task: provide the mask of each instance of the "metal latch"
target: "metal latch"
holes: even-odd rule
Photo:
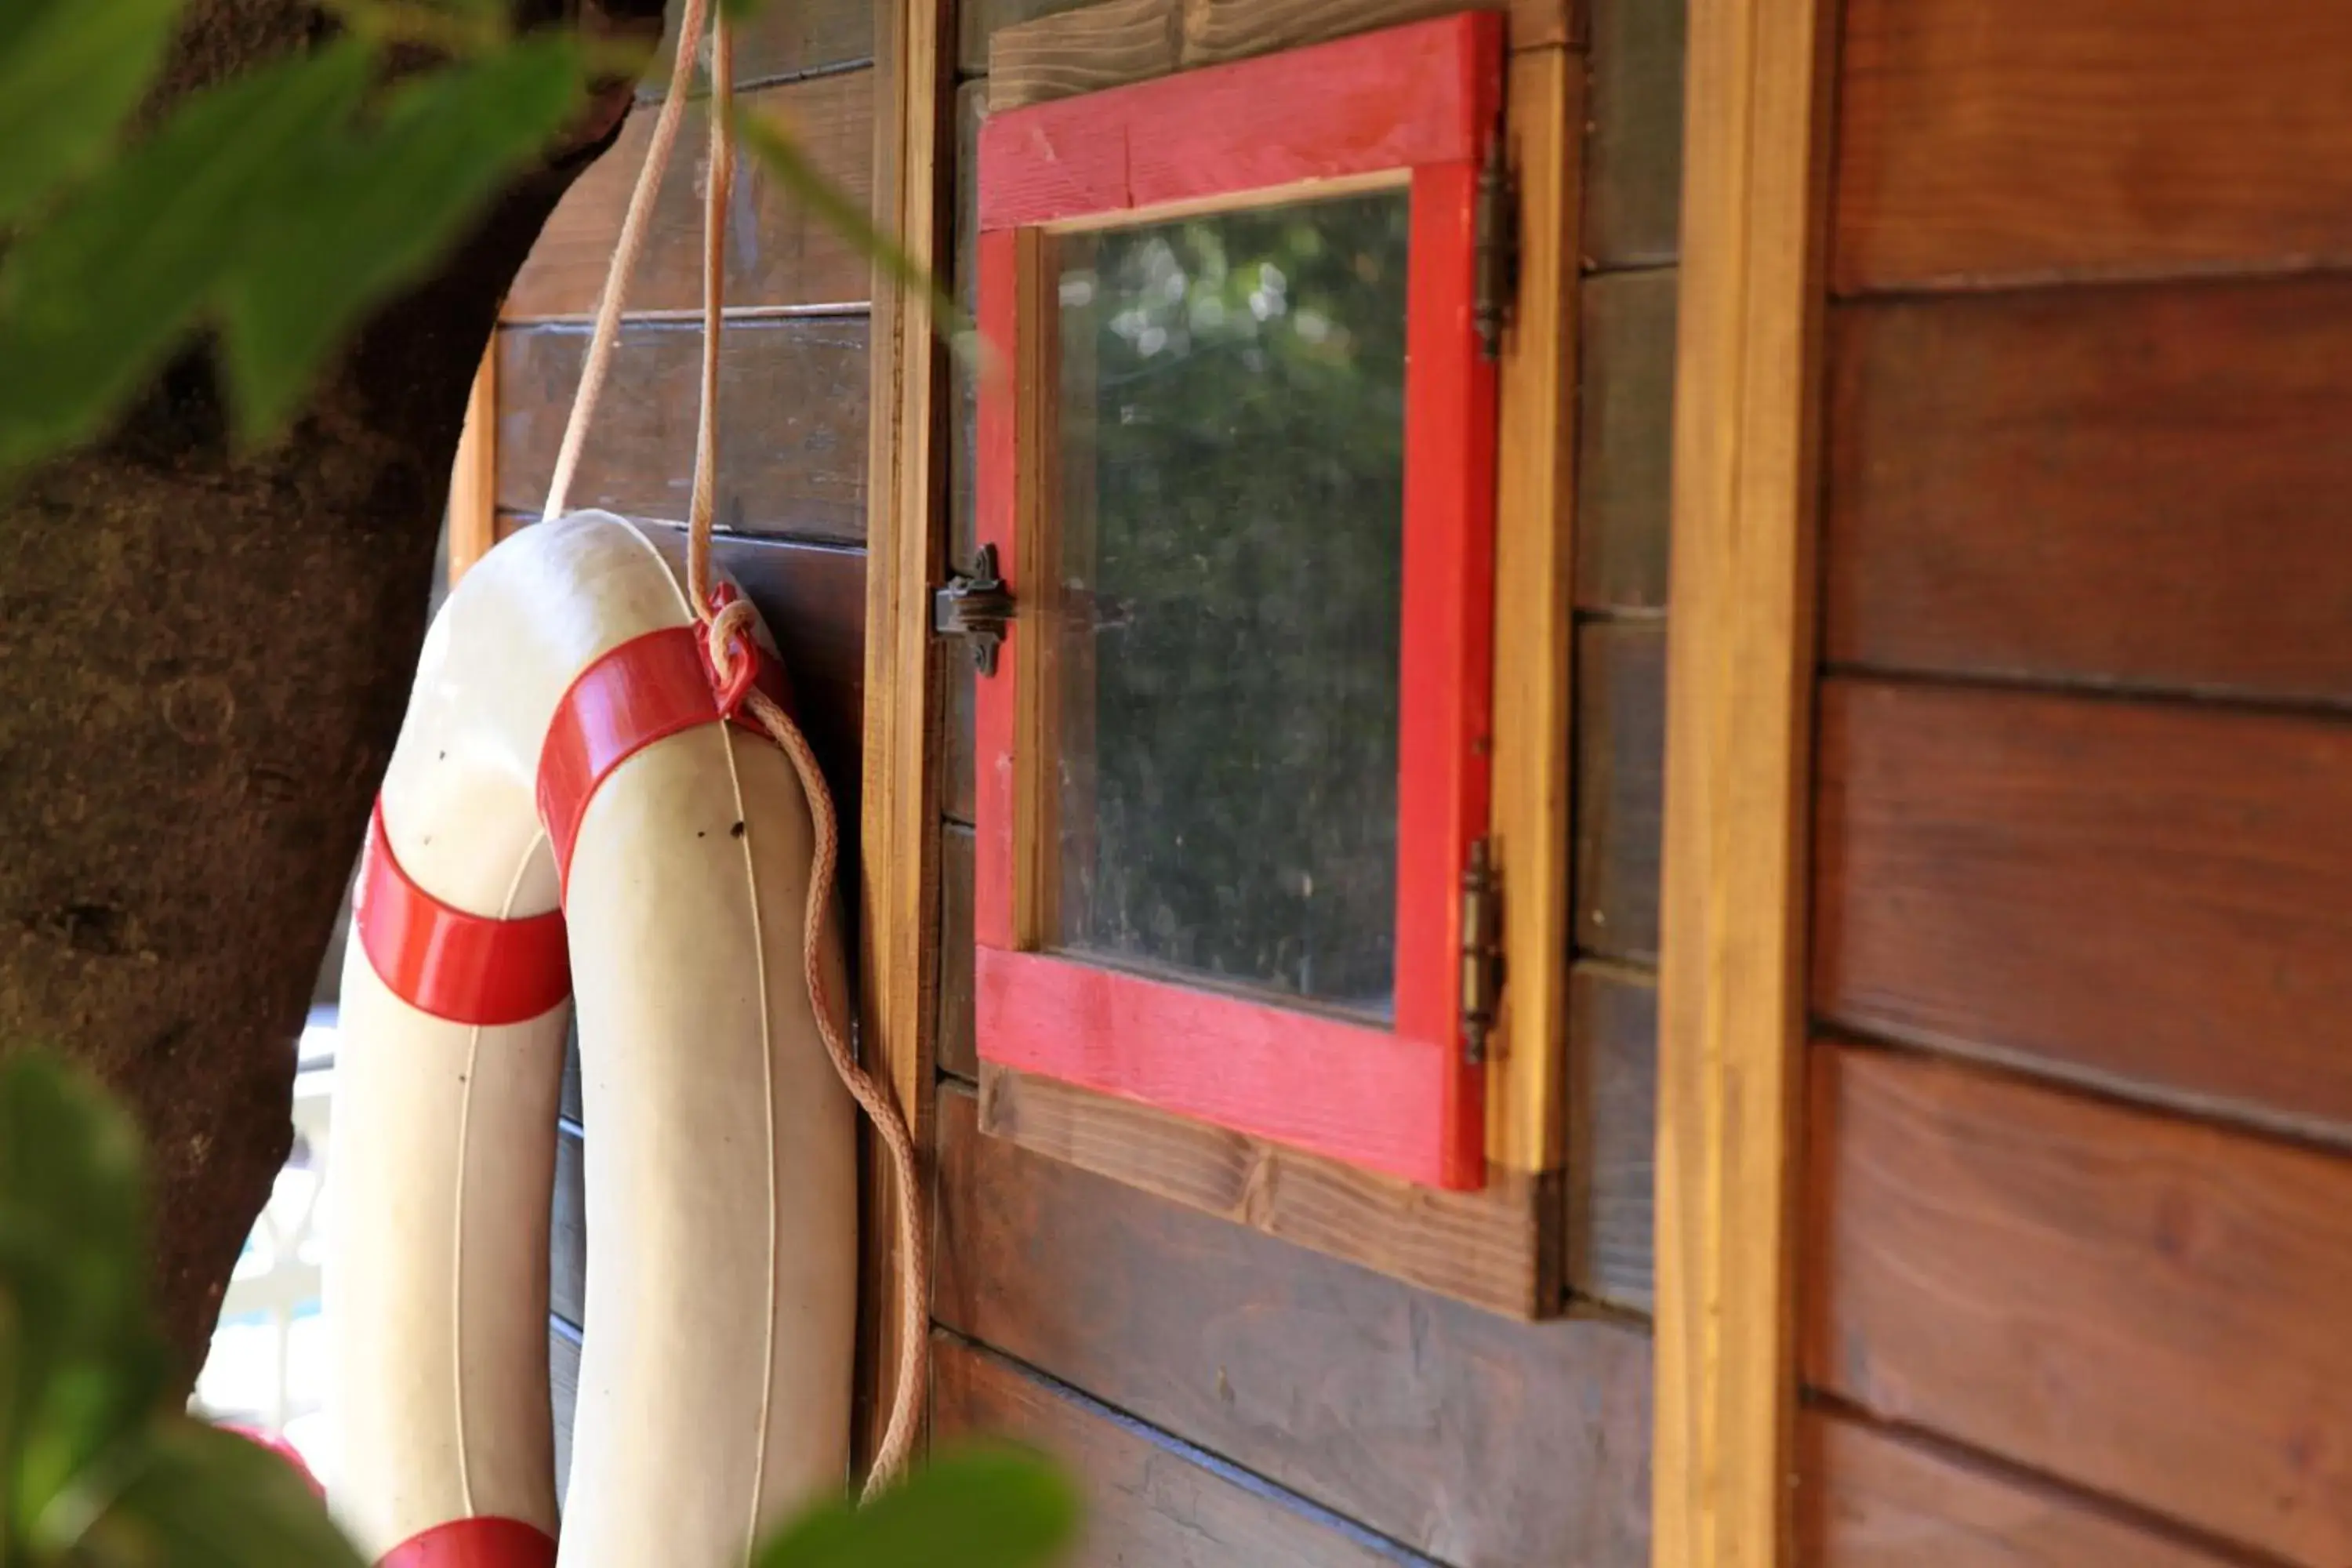
[[[1518,262],[1518,212],[1508,165],[1505,136],[1497,126],[1478,179],[1475,211],[1473,318],[1485,359],[1499,359],[1504,331],[1517,290]]]
[[[932,626],[934,635],[966,639],[971,643],[975,664],[982,676],[994,676],[998,666],[998,652],[1014,611],[1014,599],[1000,577],[995,545],[982,546],[971,574],[952,574],[947,584],[932,593]]]
[[[1501,907],[1502,890],[1489,840],[1482,837],[1472,843],[1463,879],[1461,1007],[1465,1061],[1475,1066],[1486,1061],[1488,1043],[1498,1016],[1504,976]]]

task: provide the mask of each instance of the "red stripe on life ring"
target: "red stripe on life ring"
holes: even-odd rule
[[[497,1517],[476,1517],[456,1521],[429,1529],[398,1545],[380,1560],[378,1568],[552,1568],[557,1557],[557,1542],[535,1527],[517,1520]]]
[[[375,973],[395,995],[428,1015],[462,1025],[490,1026],[520,1023],[540,1016],[564,1000],[571,991],[567,940],[561,910],[509,921],[472,914],[442,902],[410,879],[391,848],[380,797],[373,812],[369,839],[354,898],[354,923]]]
[[[782,670],[764,648],[752,648],[751,679],[738,679],[723,689],[711,666],[699,626],[687,625],[644,634],[609,650],[582,671],[559,702],[542,748],[538,770],[537,804],[564,882],[581,823],[597,788],[622,762],[655,742],[694,727],[730,719],[753,728],[739,710],[751,685],[789,708]],[[713,600],[722,604],[734,595],[731,584],[721,584]]]

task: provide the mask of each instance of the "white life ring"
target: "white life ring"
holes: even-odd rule
[[[582,1568],[741,1563],[759,1533],[845,1477],[855,1314],[857,1202],[852,1107],[823,1047],[800,962],[814,828],[787,756],[734,724],[708,658],[676,559],[618,517],[583,511],[521,531],[469,570],[433,626],[377,808],[342,983],[337,1068],[336,1247],[327,1268],[326,1312],[337,1384],[335,1510],[367,1556],[392,1568]],[[549,1222],[568,991],[577,992],[586,1124],[587,1322],[560,1552],[549,1401]],[[837,931],[826,931],[833,997],[844,996]]]

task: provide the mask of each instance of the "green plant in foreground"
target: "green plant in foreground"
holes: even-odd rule
[[[127,1118],[92,1081],[45,1054],[0,1056],[0,1568],[363,1568],[361,1559],[293,1468],[260,1446],[197,1421],[173,1404],[167,1357],[148,1314],[146,1219],[139,1143]],[[816,1508],[759,1549],[753,1568],[1041,1568],[1055,1560],[1075,1531],[1076,1502],[1066,1482],[1043,1461],[1009,1450],[979,1449],[940,1458],[861,1510],[843,1500]]]
[[[514,31],[505,0],[320,0],[343,24],[340,37],[309,52],[278,58],[187,97],[153,126],[131,126],[162,67],[186,0],[4,0],[0,14],[0,477],[95,436],[193,335],[209,331],[240,437],[250,445],[283,428],[331,355],[376,305],[425,276],[510,179],[541,155],[583,108],[593,82],[638,76],[646,59],[566,28]],[[730,110],[751,160],[893,277],[927,293],[945,320],[954,317],[932,281],[803,157],[791,135],[739,105]],[[394,48],[436,61],[388,71]],[[762,0],[718,0],[729,16],[748,16]]]

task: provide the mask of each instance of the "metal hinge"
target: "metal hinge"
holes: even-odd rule
[[[998,653],[1014,610],[1014,599],[1000,577],[995,546],[992,544],[981,548],[971,575],[953,574],[946,585],[933,592],[931,626],[935,635],[969,640],[977,668],[983,676],[994,676],[998,664]]]
[[[1505,139],[1498,127],[1479,175],[1476,197],[1473,317],[1485,359],[1498,359],[1517,282],[1519,238],[1517,204],[1508,165]]]
[[[1489,840],[1483,837],[1472,841],[1463,879],[1461,1010],[1465,1060],[1471,1065],[1483,1064],[1498,1015],[1504,979],[1502,942],[1502,890]]]

